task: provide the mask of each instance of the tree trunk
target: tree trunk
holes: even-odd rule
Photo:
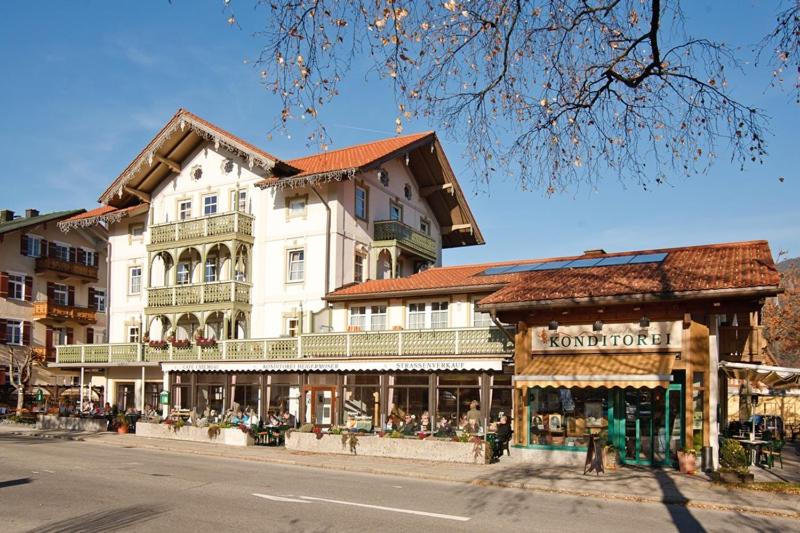
[[[24,386],[22,385],[17,388],[17,415],[19,415],[23,408],[24,400]]]

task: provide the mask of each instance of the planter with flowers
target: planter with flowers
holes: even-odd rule
[[[697,470],[697,466],[696,461],[697,457],[695,448],[686,448],[677,452],[679,468],[679,472],[686,474],[694,474]]]

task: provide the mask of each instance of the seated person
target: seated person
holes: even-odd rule
[[[505,446],[511,439],[513,432],[507,416],[503,415],[497,425],[496,438],[493,453],[493,457],[496,459],[502,455],[502,451]]]
[[[430,432],[432,429],[429,412],[428,411],[424,411],[421,416],[421,420],[419,426],[419,431],[424,432]]]
[[[463,414],[460,418],[457,426],[459,430],[463,430],[467,427],[468,422],[466,414]]]
[[[234,425],[239,425],[244,423],[244,418],[243,414],[241,410],[239,410],[235,412],[235,413],[231,418],[231,424]]]
[[[403,422],[399,430],[405,435],[412,435],[416,433],[417,429],[417,425],[411,414],[406,414]]]
[[[472,434],[476,434],[481,432],[481,428],[478,422],[473,419],[469,419],[463,430],[468,433]]]
[[[355,430],[357,426],[357,422],[354,416],[350,415],[348,415],[345,425],[345,428],[349,430]]]
[[[283,415],[282,416],[283,425],[287,426],[291,428],[296,428],[296,420],[295,416],[288,411],[284,411]]]
[[[274,412],[270,412],[268,416],[268,425],[272,426],[276,426],[281,425],[282,422],[280,418]]]
[[[244,424],[251,426],[259,426],[260,422],[260,418],[257,412],[253,408],[249,408]]]
[[[435,435],[437,437],[452,437],[455,433],[455,432],[449,421],[446,417],[442,417],[439,422],[437,428]]]

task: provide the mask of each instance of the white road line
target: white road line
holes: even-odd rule
[[[281,502],[298,503],[307,504],[312,502],[293,498],[282,497],[256,493],[254,493],[251,495],[273,501]]]
[[[359,503],[336,500],[305,496],[299,496],[304,500],[308,500],[317,501],[335,504],[354,506],[379,510],[424,516],[459,521],[469,521],[470,517],[443,514],[407,509],[389,507]]]
[[[54,474],[55,472],[51,470],[44,469],[43,471],[51,474]]]

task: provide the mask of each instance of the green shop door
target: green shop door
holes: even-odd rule
[[[681,448],[683,440],[683,409],[681,385],[670,385],[669,388],[612,390],[613,411],[610,415],[610,437],[619,451],[620,457],[625,464],[651,465],[673,464],[677,459],[677,451]]]

